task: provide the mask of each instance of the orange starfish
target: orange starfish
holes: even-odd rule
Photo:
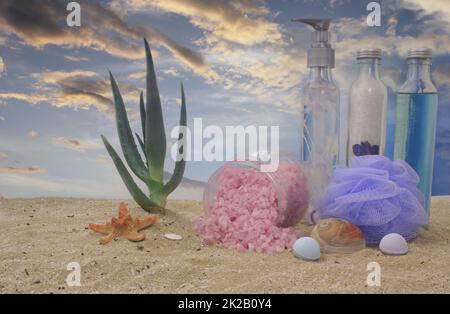
[[[157,219],[157,215],[150,215],[143,219],[135,218],[134,220],[129,213],[127,208],[124,202],[121,202],[119,207],[118,216],[111,219],[111,223],[107,222],[105,225],[99,224],[89,224],[89,228],[94,231],[106,235],[100,239],[100,244],[106,244],[110,242],[114,239],[121,236],[126,238],[132,241],[141,241],[145,239],[145,235],[139,233],[138,231],[150,226],[154,224]]]

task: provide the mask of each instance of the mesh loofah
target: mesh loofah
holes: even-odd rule
[[[385,234],[396,232],[400,234],[407,240],[414,238],[417,230],[420,226],[428,223],[428,217],[423,207],[424,197],[417,187],[419,180],[417,173],[405,162],[401,160],[392,161],[385,157],[374,155],[368,155],[352,158],[351,168],[339,168],[334,171],[333,178],[323,197],[314,205],[322,219],[332,217],[348,220],[359,227],[364,234],[368,244],[377,244]]]

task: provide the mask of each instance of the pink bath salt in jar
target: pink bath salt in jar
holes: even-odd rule
[[[228,221],[241,223],[243,232],[255,227],[251,225],[261,221],[266,225],[274,225],[281,228],[292,227],[302,220],[307,210],[309,203],[309,194],[308,181],[302,165],[298,162],[286,159],[280,161],[277,171],[271,172],[262,172],[261,167],[261,162],[253,161],[235,161],[227,162],[211,176],[204,191],[204,206],[205,216],[212,215],[220,218],[218,222],[221,231],[227,229],[226,225]]]

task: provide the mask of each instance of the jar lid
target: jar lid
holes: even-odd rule
[[[382,50],[378,48],[362,48],[357,51],[357,59],[368,58],[374,58],[381,59],[381,56]]]
[[[408,54],[407,58],[430,58],[431,60],[432,56],[432,50],[428,48],[414,48],[409,50],[408,49]]]

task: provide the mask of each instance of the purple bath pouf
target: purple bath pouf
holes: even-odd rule
[[[413,240],[419,227],[428,223],[428,217],[424,208],[424,197],[417,187],[419,176],[407,163],[401,160],[392,161],[384,156],[372,155],[353,157],[350,168],[338,168],[334,171],[332,181],[322,197],[315,205],[321,219],[333,217],[344,219],[358,226],[362,231],[368,244],[378,244],[384,236],[390,233],[397,233],[401,235],[407,240]]]

